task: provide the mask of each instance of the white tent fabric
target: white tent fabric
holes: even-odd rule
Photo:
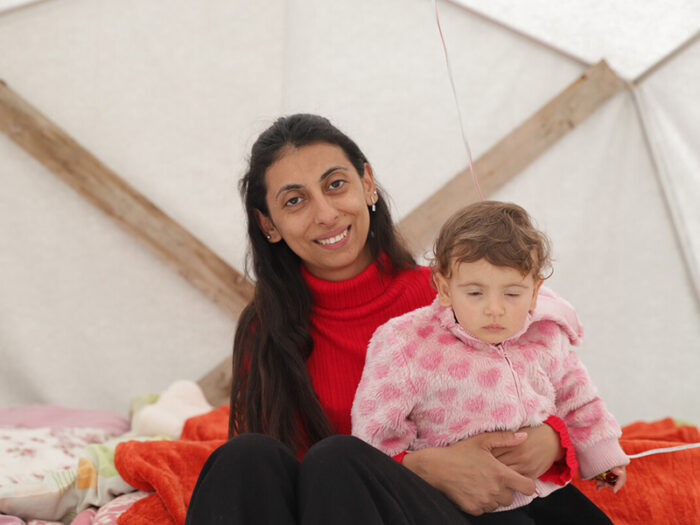
[[[267,2],[264,10],[246,2],[212,2],[207,10],[191,2],[48,1],[0,16],[0,49],[13,51],[0,54],[0,77],[109,166],[236,267],[242,268],[244,230],[236,184],[251,137],[281,110],[284,2]],[[53,401],[79,407],[125,410],[133,396],[162,390],[178,378],[197,379],[230,353],[235,322],[108,219],[0,133],[0,356],[0,405]]]
[[[606,401],[621,420],[661,418],[670,415],[697,420],[700,389],[692,376],[700,363],[698,348],[700,310],[690,284],[650,157],[647,152],[632,100],[628,93],[621,93],[501,190],[493,197],[519,202],[532,212],[552,238],[555,261],[554,274],[548,284],[576,305],[585,329],[584,344],[579,352]]]
[[[361,145],[392,199],[397,218],[404,216],[467,164],[430,0],[269,0],[265,2],[218,0],[200,4],[159,0],[50,0],[0,16],[0,50],[0,77],[155,203],[242,271],[245,224],[235,186],[253,139],[279,114],[306,110],[327,115]],[[124,410],[131,396],[163,389],[176,378],[196,379],[230,352],[234,322],[4,136],[0,138],[0,406],[53,401],[75,406]],[[694,374],[700,367],[700,312],[631,95],[622,92],[494,196],[524,204],[553,238],[557,268],[550,284],[578,307],[588,338],[580,353],[610,407],[622,422],[671,416],[700,421],[700,388]],[[440,4],[441,14],[472,149],[479,155],[577,78],[586,66],[453,4]],[[657,156],[667,160],[673,188],[685,198],[684,180],[698,182],[684,166],[698,165],[697,103],[684,83],[699,77],[697,51],[693,45],[642,82],[640,99],[652,123],[646,126]]]
[[[28,5],[42,0],[0,0],[0,13]]]
[[[675,50],[700,30],[700,4],[694,0],[646,0],[642,2],[631,0],[590,0],[583,2],[576,0],[558,0],[555,7],[550,0],[528,0],[520,2],[505,0],[450,0],[489,18],[495,22],[516,30],[549,46],[589,64],[605,59],[622,78],[634,80]]]
[[[656,162],[656,167],[667,198],[670,214],[674,221],[677,233],[695,289],[696,296],[700,297],[700,158],[700,99],[697,94],[700,83],[700,40],[643,82],[637,90],[641,115],[648,133],[649,143]]]
[[[689,0],[652,0],[640,3],[629,0],[610,2],[599,0],[583,3],[570,0],[559,2],[555,10],[547,0],[531,0],[515,3],[504,0],[453,0],[471,11],[587,64],[605,59],[621,77],[630,81],[640,80],[639,84],[632,87],[643,120],[648,142],[655,160],[655,169],[662,183],[676,231],[696,293],[700,298],[700,213],[696,208],[700,198],[700,180],[697,152],[699,140],[700,105],[697,95],[697,87],[700,83],[698,64],[700,49],[700,3]]]

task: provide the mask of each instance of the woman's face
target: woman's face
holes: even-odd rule
[[[361,177],[340,147],[326,143],[316,143],[296,148],[290,147],[280,158],[267,169],[265,179],[267,189],[266,200],[269,212],[269,217],[256,209],[259,225],[264,234],[270,236],[269,242],[278,242],[282,239],[299,256],[310,273],[322,279],[336,281],[351,278],[363,271],[371,263],[371,256],[367,240],[370,222],[368,206],[372,204],[371,198],[376,188],[369,164],[365,164],[365,176]]]

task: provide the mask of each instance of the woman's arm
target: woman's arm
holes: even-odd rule
[[[514,490],[530,495],[535,491],[534,481],[501,463],[493,455],[493,449],[508,447],[516,447],[528,439],[527,433],[496,432],[480,434],[446,447],[422,449],[405,455],[402,464],[442,492],[463,510],[473,515],[477,515],[494,510],[498,506],[512,503]]]

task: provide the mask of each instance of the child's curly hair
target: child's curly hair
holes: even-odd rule
[[[453,262],[475,262],[483,258],[493,265],[510,267],[519,271],[525,276],[531,273],[535,278],[546,279],[552,275],[549,239],[544,233],[535,228],[529,215],[523,208],[515,204],[495,201],[485,201],[472,204],[455,213],[442,227],[434,245],[432,265],[433,272],[438,272],[448,278],[451,276]]]

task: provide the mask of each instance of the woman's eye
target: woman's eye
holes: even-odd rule
[[[286,207],[292,207],[299,203],[301,200],[301,198],[299,197],[293,197],[289,199],[284,203],[285,208]]]
[[[346,181],[341,179],[340,179],[333,181],[329,184],[329,188],[334,190],[338,189],[344,185]]]

